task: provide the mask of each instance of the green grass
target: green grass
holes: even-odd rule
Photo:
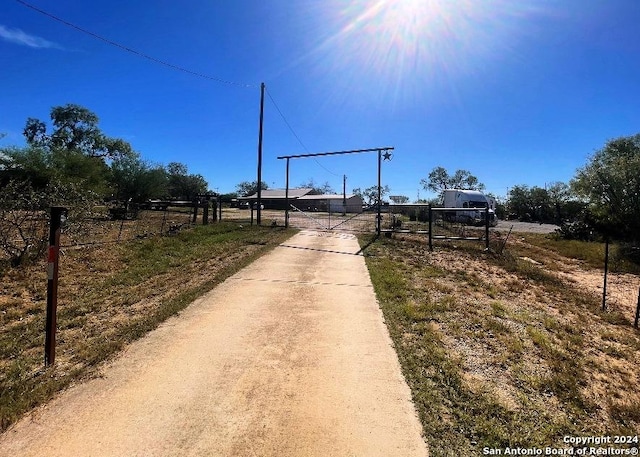
[[[55,366],[43,370],[43,348],[44,306],[21,304],[18,298],[0,317],[0,430],[4,430],[28,410],[43,403],[74,380],[92,373],[93,367],[116,354],[127,344],[141,337],[228,277],[289,237],[295,232],[261,227],[241,227],[231,222],[198,227],[171,237],[160,237],[134,241],[110,247],[109,260],[99,265],[100,254],[91,258],[92,271],[106,271],[108,276],[93,273],[83,278],[76,278],[66,269],[67,277],[61,279],[58,315],[58,352]],[[72,251],[61,262],[81,264],[85,254]],[[157,304],[136,312],[130,307],[153,296]],[[27,275],[16,274],[12,280],[25,282],[29,280]],[[77,289],[70,287],[73,279],[82,283]]]
[[[603,399],[598,405],[588,391],[594,366],[588,364],[584,355],[590,351],[615,357],[632,366],[630,355],[640,340],[629,324],[600,311],[593,298],[569,287],[558,277],[541,266],[524,261],[512,253],[502,256],[485,252],[473,246],[460,249],[438,248],[460,258],[435,265],[421,249],[421,240],[399,239],[381,239],[366,247],[365,257],[378,299],[414,400],[432,456],[481,455],[483,447],[500,448],[506,447],[561,446],[562,436],[579,434],[586,430],[594,433],[631,432],[639,423],[635,400],[607,405]],[[587,335],[601,328],[608,341],[621,341],[620,347],[609,344],[597,348]],[[469,257],[492,268],[490,276],[461,267]],[[517,279],[506,280],[501,286],[489,284],[487,278],[495,276],[496,267],[506,276],[515,275]],[[622,375],[609,389],[618,389],[623,398],[627,394]],[[560,305],[560,315],[548,314],[542,302]],[[599,423],[598,413],[604,407],[609,413],[608,420]],[[529,291],[534,291],[540,303],[530,302]],[[513,304],[514,297],[520,295],[528,298]]]
[[[549,251],[564,257],[583,261],[588,267],[596,269],[603,269],[605,256],[605,244],[602,242],[589,242],[574,240],[564,240],[554,235],[532,234],[521,234],[522,238],[533,247],[538,248],[535,259],[538,260],[549,256]],[[610,268],[612,272],[640,274],[640,265],[632,262],[624,257],[620,254],[621,250],[620,245],[613,243],[610,246]]]

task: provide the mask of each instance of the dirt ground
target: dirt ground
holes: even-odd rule
[[[607,279],[607,288],[606,305],[608,309],[618,311],[630,320],[635,316],[640,285],[640,279],[637,275],[617,273],[609,273]],[[582,289],[600,298],[602,297],[604,284],[604,274],[602,270],[584,269],[573,267],[559,273],[562,277]]]
[[[47,406],[35,411],[0,436],[0,455],[25,456],[179,456],[270,456],[414,456],[428,454],[419,423],[380,311],[356,238],[350,235],[303,231],[231,278],[146,337],[127,348],[122,356],[104,368],[100,377],[67,390]]]
[[[528,222],[513,221],[503,220],[499,220],[497,226],[494,228],[497,230],[504,231],[508,232],[513,225],[513,232],[538,233],[546,234],[548,233],[552,233],[559,228],[557,225],[549,224],[532,223]]]

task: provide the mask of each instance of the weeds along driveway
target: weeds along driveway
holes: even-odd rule
[[[140,341],[129,346],[121,357],[104,367],[101,377],[70,389],[41,410],[30,415],[0,436],[0,455],[26,456],[113,455],[218,455],[337,456],[341,455],[394,456],[428,455],[417,417],[374,294],[366,267],[354,236],[303,231],[232,277]]]

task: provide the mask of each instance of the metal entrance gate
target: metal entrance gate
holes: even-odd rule
[[[377,206],[365,207],[361,213],[345,213],[337,211],[304,211],[294,205],[290,205],[289,218],[289,225],[293,227],[310,229],[358,232],[375,232],[378,213]]]

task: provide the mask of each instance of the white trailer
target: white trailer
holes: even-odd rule
[[[445,218],[450,221],[463,222],[469,224],[483,224],[485,215],[484,209],[488,207],[489,222],[493,227],[498,223],[495,214],[494,202],[490,201],[482,192],[470,190],[452,189],[445,189],[443,195],[443,206],[446,208],[461,208],[469,210],[445,211]]]

